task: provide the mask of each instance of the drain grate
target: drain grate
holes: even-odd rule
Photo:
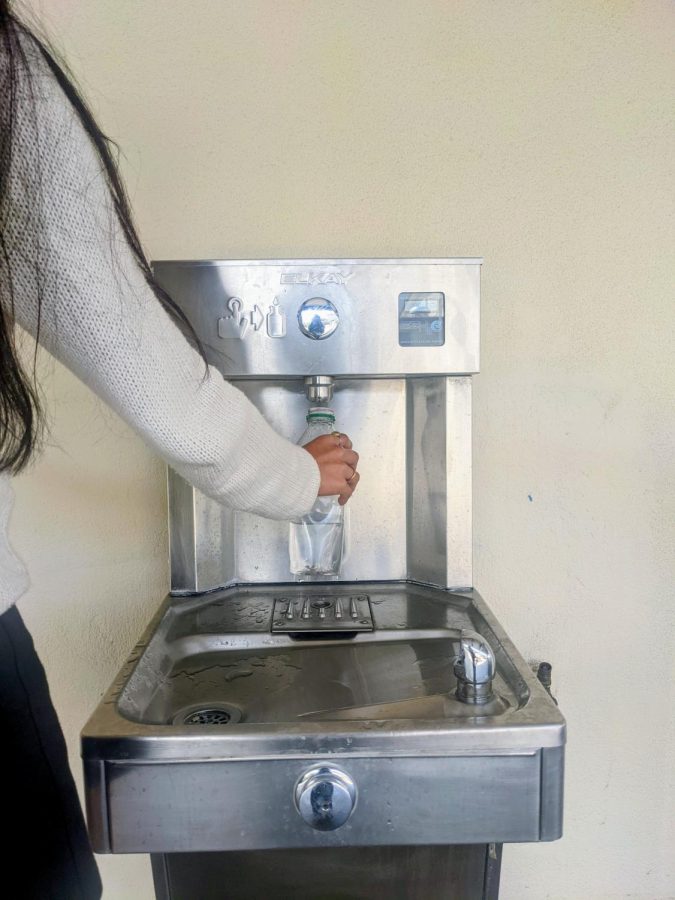
[[[172,723],[184,725],[203,725],[208,726],[234,724],[240,721],[242,717],[241,711],[236,707],[224,704],[220,705],[213,704],[208,706],[192,707],[179,711],[173,718]]]
[[[213,725],[223,725],[229,723],[231,719],[230,713],[224,710],[209,708],[205,708],[191,713],[184,718],[183,723],[188,724]]]
[[[272,633],[293,633],[350,632],[373,631],[374,627],[369,595],[324,595],[302,594],[275,598],[273,612]]]

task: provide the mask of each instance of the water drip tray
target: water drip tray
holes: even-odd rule
[[[274,598],[272,633],[368,632],[374,630],[370,598],[366,595],[345,595],[339,596],[317,595]]]

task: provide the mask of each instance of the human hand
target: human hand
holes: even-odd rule
[[[316,438],[305,445],[304,449],[312,455],[319,467],[321,480],[320,481],[319,496],[333,496],[338,495],[340,505],[344,505],[349,499],[354,491],[360,479],[357,469],[359,456],[352,448],[352,444],[347,435],[337,432]]]

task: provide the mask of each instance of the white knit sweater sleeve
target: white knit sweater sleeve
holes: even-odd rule
[[[122,235],[96,152],[73,109],[43,61],[33,53],[32,99],[27,84],[20,91],[11,179],[10,262],[15,280],[14,300],[16,320],[35,335],[37,331],[37,297],[42,296],[39,341],[129,423],[182,477],[219,502],[271,518],[286,519],[308,512],[319,488],[319,469],[310,454],[278,435],[245,396],[226,381],[217,370],[206,366],[148,287]]]

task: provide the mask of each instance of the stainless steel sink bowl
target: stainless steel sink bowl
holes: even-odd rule
[[[96,851],[157,853],[298,847],[437,844],[551,840],[561,836],[564,719],[477,593],[447,592],[410,583],[234,587],[192,598],[168,598],[85,728],[82,737],[90,830]],[[369,597],[375,630],[304,635],[272,632],[275,599],[291,595],[301,602],[317,594]],[[315,767],[334,767],[351,785],[353,808],[343,825],[331,831],[310,827],[301,816],[296,786]],[[462,628],[479,632],[493,647],[497,663],[493,700],[479,707],[456,699],[453,665]]]

